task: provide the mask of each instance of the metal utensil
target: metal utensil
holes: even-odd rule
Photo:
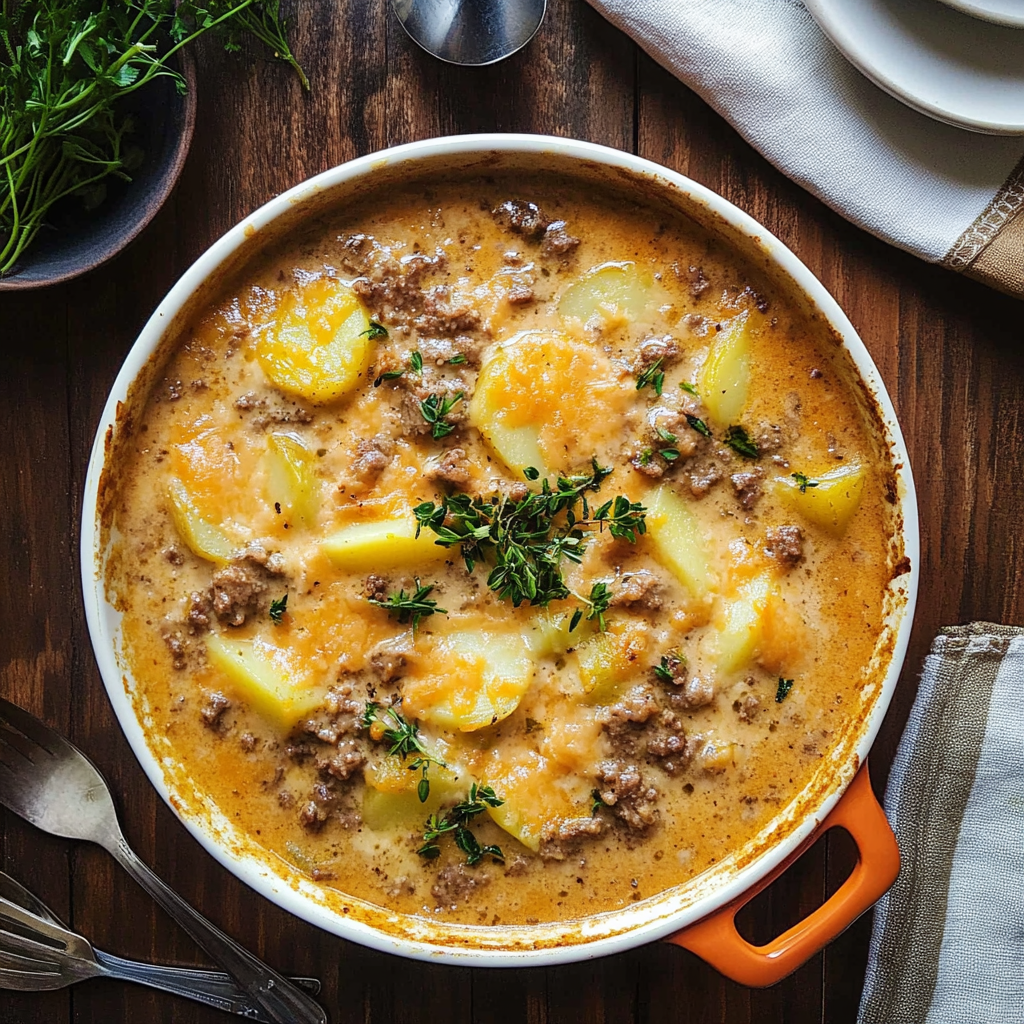
[[[206,952],[234,977],[254,1005],[259,1007],[271,1021],[287,1024],[328,1024],[324,1010],[309,996],[235,942],[184,901],[133,852],[121,833],[111,795],[103,777],[82,752],[26,711],[0,697],[0,803],[45,832],[64,837],[94,842],[106,849]]]
[[[495,63],[511,55],[526,45],[539,29],[546,10],[547,0],[392,0],[392,6],[399,21],[409,36],[427,52],[449,63],[478,66]]]
[[[259,1021],[270,1021],[230,976],[218,971],[147,964],[115,956],[96,949],[83,937],[70,929],[40,900],[7,874],[0,872],[0,988],[33,991],[57,989],[91,977],[106,977],[136,982],[159,990],[186,997],[221,1010]],[[316,978],[295,978],[294,982],[315,994],[321,988]]]

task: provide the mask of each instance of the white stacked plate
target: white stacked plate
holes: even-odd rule
[[[839,50],[866,76],[897,99],[933,118],[978,132],[1005,135],[1024,135],[1024,0],[804,0],[808,10]]]

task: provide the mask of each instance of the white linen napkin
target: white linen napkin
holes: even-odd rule
[[[775,166],[851,221],[883,239],[931,262],[943,264],[1009,293],[1024,297],[1024,217],[1017,216],[1024,208],[1024,139],[981,135],[940,123],[899,103],[860,74],[825,37],[799,0],[588,0],[594,7],[633,38],[647,53],[705,99]]]
[[[867,974],[858,1019],[859,1024],[1021,1024],[1024,1014],[1024,629],[981,623],[944,629],[933,644],[911,715],[892,768],[884,804],[902,854],[901,872],[893,888],[876,906]]]

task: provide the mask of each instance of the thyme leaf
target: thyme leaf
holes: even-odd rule
[[[489,786],[480,786],[475,783],[471,786],[468,800],[458,803],[440,818],[435,812],[428,817],[423,837],[425,843],[416,851],[423,857],[433,859],[440,855],[440,847],[437,840],[446,835],[451,835],[457,847],[465,854],[467,865],[472,866],[488,855],[497,861],[504,862],[504,856],[499,846],[492,845],[482,846],[468,826],[469,820],[485,811],[487,807],[500,807],[504,803]]]
[[[411,757],[408,769],[421,772],[421,777],[417,786],[417,794],[421,804],[428,799],[430,786],[428,776],[429,765],[447,766],[445,762],[436,758],[428,752],[419,735],[418,725],[407,720],[398,709],[397,703],[384,710],[385,719],[380,718],[380,706],[374,702],[367,702],[359,724],[369,731],[372,739],[389,745],[388,755],[399,757],[404,761]]]
[[[411,623],[414,633],[422,618],[431,616],[436,613],[447,615],[447,610],[438,607],[436,601],[428,598],[435,585],[422,586],[416,577],[416,590],[410,594],[401,589],[388,595],[385,600],[370,598],[369,603],[385,609],[391,614],[395,615],[401,624]]]
[[[709,438],[713,435],[711,431],[703,420],[691,415],[687,414],[686,419],[690,427],[705,437]]]
[[[367,337],[370,341],[388,337],[388,330],[381,323],[374,319],[369,319],[369,328],[360,333],[360,337]]]
[[[660,369],[665,357],[659,357],[656,361],[638,375],[637,379],[636,390],[639,391],[650,385],[652,385],[657,396],[661,396],[663,392],[665,373]]]
[[[786,698],[790,692],[794,684],[794,679],[786,679],[779,677],[775,699],[776,703],[782,703]]]
[[[420,403],[420,409],[424,419],[431,427],[431,433],[434,440],[439,440],[448,435],[455,429],[455,425],[448,422],[446,418],[456,404],[464,398],[464,392],[460,391],[452,397],[443,396],[439,394],[432,394]]]
[[[745,458],[756,459],[760,457],[760,452],[756,444],[749,436],[746,430],[742,426],[734,425],[727,428],[724,440],[725,444]]]
[[[283,597],[272,601],[269,608],[269,616],[273,624],[278,625],[282,624],[284,616],[287,609],[288,595],[286,592]]]
[[[807,488],[815,488],[819,486],[820,482],[815,480],[811,480],[805,475],[801,473],[792,473],[791,476],[796,482],[801,493],[806,493]]]

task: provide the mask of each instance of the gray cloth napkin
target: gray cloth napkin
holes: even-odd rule
[[[885,808],[901,849],[901,870],[895,885],[876,907],[867,975],[858,1018],[859,1024],[1011,1024],[1024,1021],[1024,629],[985,623],[943,629],[926,661],[920,688],[895,760],[886,793]]]
[[[594,7],[631,36],[647,53],[704,98],[774,165],[853,223],[928,261],[939,263],[1014,295],[1024,295],[1024,141],[1018,137],[985,136],[935,121],[884,93],[852,66],[818,28],[800,0],[588,0]]]

